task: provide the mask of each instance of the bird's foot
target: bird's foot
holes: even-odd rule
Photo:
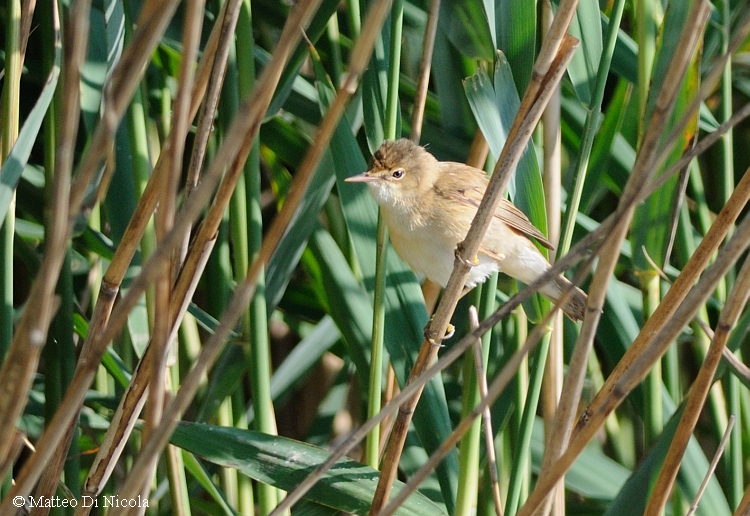
[[[463,247],[463,242],[459,243],[454,251],[455,257],[468,267],[476,266],[480,264],[478,256],[474,255],[473,259],[465,258],[463,255],[464,248]]]
[[[443,346],[442,341],[446,339],[450,339],[455,333],[455,327],[451,324],[449,322],[445,330],[445,334],[441,339],[437,332],[433,332],[431,329],[432,318],[431,318],[424,330],[424,337],[431,345],[436,346]],[[438,343],[438,338],[440,340]]]

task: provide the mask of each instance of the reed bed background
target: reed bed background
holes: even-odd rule
[[[262,514],[531,514],[539,508],[554,514],[746,514],[750,509],[750,383],[747,297],[750,288],[748,199],[750,195],[749,10],[747,0],[668,2],[637,0],[534,2],[301,0],[294,5],[266,0],[43,2],[8,0],[0,11],[2,77],[0,279],[0,514],[13,514],[16,497],[73,501],[78,507],[36,508],[35,513]],[[505,192],[557,246],[550,260],[590,294],[585,321],[573,324],[529,288],[500,275],[458,301],[459,278],[442,294],[415,276],[390,247],[375,204],[364,187],[342,181],[366,169],[370,155],[385,138],[411,137],[443,160],[464,161],[494,173],[494,194]],[[447,320],[457,328],[454,337],[440,342]],[[422,344],[426,325],[441,347]],[[140,498],[139,509],[121,506]]]

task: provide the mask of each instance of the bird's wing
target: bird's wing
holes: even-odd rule
[[[447,188],[439,189],[438,193],[455,199],[477,209],[484,195],[488,181],[485,175],[474,168],[465,165],[450,163],[453,167],[451,172],[447,172],[444,176],[452,176],[450,181],[440,181],[435,187],[443,186]],[[539,241],[543,246],[549,249],[555,248],[544,235],[531,222],[523,212],[506,199],[501,199],[495,211],[494,216],[516,230]]]
[[[506,199],[501,199],[494,215],[511,227],[519,231],[532,237],[538,241],[545,247],[552,250],[554,247],[544,234],[535,227],[523,212]]]

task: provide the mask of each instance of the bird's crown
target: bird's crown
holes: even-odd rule
[[[389,170],[400,166],[404,166],[428,154],[424,149],[407,139],[402,138],[398,140],[386,140],[376,151],[372,157],[369,168],[371,170]]]

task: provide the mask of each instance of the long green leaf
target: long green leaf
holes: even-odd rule
[[[211,462],[226,467],[234,468],[257,480],[285,490],[292,490],[316,467],[327,459],[331,453],[314,446],[289,439],[246,430],[189,423],[181,423],[172,436],[172,443]],[[341,459],[308,493],[306,498],[343,511],[358,514],[367,514],[377,481],[378,471],[348,459]],[[434,515],[445,514],[439,507],[419,493],[413,493],[395,513],[401,515]],[[395,493],[404,485],[397,481],[394,486]]]
[[[479,0],[447,0],[440,3],[439,31],[466,57],[488,61],[492,60],[494,48],[492,30],[488,23],[483,3]]]
[[[572,21],[570,30],[571,34],[579,40],[579,45],[568,67],[568,73],[580,101],[587,106],[591,103],[600,59],[603,51],[602,32],[602,25],[598,23],[600,16],[597,0],[580,0],[575,15]]]
[[[538,2],[528,1],[501,0],[495,2],[495,18],[494,22],[497,34],[497,49],[503,52],[507,58],[517,92],[523,92],[527,89],[536,55],[537,33],[538,28],[537,17]]]

